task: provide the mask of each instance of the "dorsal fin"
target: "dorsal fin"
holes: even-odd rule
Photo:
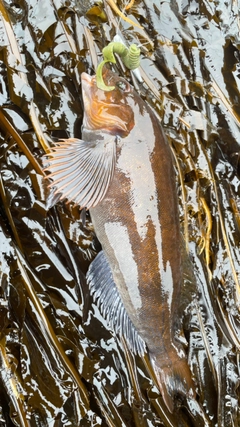
[[[141,356],[146,352],[146,347],[145,343],[136,330],[132,322],[127,313],[115,284],[113,278],[109,263],[102,250],[96,257],[90,265],[87,275],[87,281],[91,293],[99,308],[102,315],[108,322],[111,328],[115,330],[116,334],[124,337],[133,352]]]
[[[68,139],[64,139],[56,143],[49,153],[42,159],[45,167],[44,171],[48,171],[51,173],[46,177],[52,181],[49,187],[53,189],[54,196],[60,193],[60,200],[67,199],[69,203],[72,201],[81,208],[88,209],[98,204],[104,197],[109,187],[114,171],[116,160],[116,137],[109,135],[108,140],[106,138],[89,142],[73,138]]]

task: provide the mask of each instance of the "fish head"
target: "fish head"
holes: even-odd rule
[[[103,73],[104,81],[106,85],[116,87],[111,91],[105,91],[97,87],[96,76],[91,76],[86,73],[82,73],[81,78],[84,107],[84,111],[83,128],[90,130],[98,130],[123,137],[127,136],[135,125],[134,118],[134,112],[132,107],[134,95],[133,89],[129,83],[124,78],[120,77],[104,66]]]

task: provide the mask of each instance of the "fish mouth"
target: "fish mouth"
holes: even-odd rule
[[[132,113],[128,106],[122,104],[114,103],[110,93],[97,88],[96,81],[96,76],[91,76],[84,72],[81,75],[82,91],[84,107],[83,127],[90,130],[103,130],[108,133],[113,134],[118,134],[121,136],[126,136],[134,125],[128,126],[129,117],[132,117]]]
[[[84,72],[81,75],[81,80],[83,89],[85,90],[88,86],[88,85],[92,86],[92,81],[93,77],[88,74]]]
[[[93,83],[92,81],[93,77],[84,72],[81,75],[82,93],[83,97],[84,109],[87,114],[91,111],[90,107],[91,93],[91,87],[93,87]]]
[[[90,130],[103,129],[105,123],[104,123],[99,114],[98,108],[100,104],[99,100],[96,94],[97,89],[96,84],[94,85],[95,80],[96,80],[95,76],[91,76],[84,72],[81,75],[82,92],[83,98],[84,109],[83,126],[84,127]]]

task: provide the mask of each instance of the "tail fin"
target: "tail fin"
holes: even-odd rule
[[[175,404],[177,398],[184,400],[195,397],[195,388],[192,380],[191,373],[190,369],[185,358],[181,358],[177,353],[178,352],[173,351],[172,354],[165,355],[160,358],[154,357],[156,356],[151,356],[151,361],[158,384],[160,390],[165,404],[170,412],[173,413]]]

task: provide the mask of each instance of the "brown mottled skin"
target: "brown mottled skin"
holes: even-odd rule
[[[111,135],[120,135],[121,139],[117,144],[117,161],[113,179],[105,197],[96,207],[91,207],[90,212],[96,233],[111,267],[114,279],[129,315],[139,333],[146,342],[164,400],[171,412],[174,407],[174,400],[177,395],[190,397],[194,395],[191,373],[183,349],[175,340],[176,328],[175,322],[177,315],[181,289],[181,242],[174,168],[170,149],[159,122],[149,107],[125,80],[106,69],[104,77],[106,85],[116,85],[114,92],[104,92],[98,89],[94,78],[82,76],[85,113],[83,128],[90,129],[96,127]],[[142,303],[141,307],[136,309],[129,295],[128,289],[116,256],[117,251],[123,256],[126,248],[122,247],[121,235],[113,237],[119,241],[118,246],[113,248],[111,244],[111,237],[104,227],[106,223],[120,224],[127,230],[138,274],[138,287]],[[153,211],[149,210],[145,228],[145,234],[141,238],[137,224],[138,220],[133,208],[134,182],[126,171],[129,166],[137,175],[140,169],[141,180],[137,183],[147,193],[142,195],[147,205],[150,196],[145,184],[153,176],[155,186],[152,190],[156,196],[157,203],[153,205]],[[166,281],[163,287],[162,277],[168,265],[172,275],[172,280]],[[132,158],[123,171],[123,159],[128,157],[129,146]],[[157,242],[160,234],[162,243]],[[156,224],[155,211],[157,211],[157,226]],[[159,256],[159,247],[163,252]],[[147,151],[148,159],[144,156]],[[136,280],[133,274],[132,281]],[[162,259],[162,267],[159,260]]]

